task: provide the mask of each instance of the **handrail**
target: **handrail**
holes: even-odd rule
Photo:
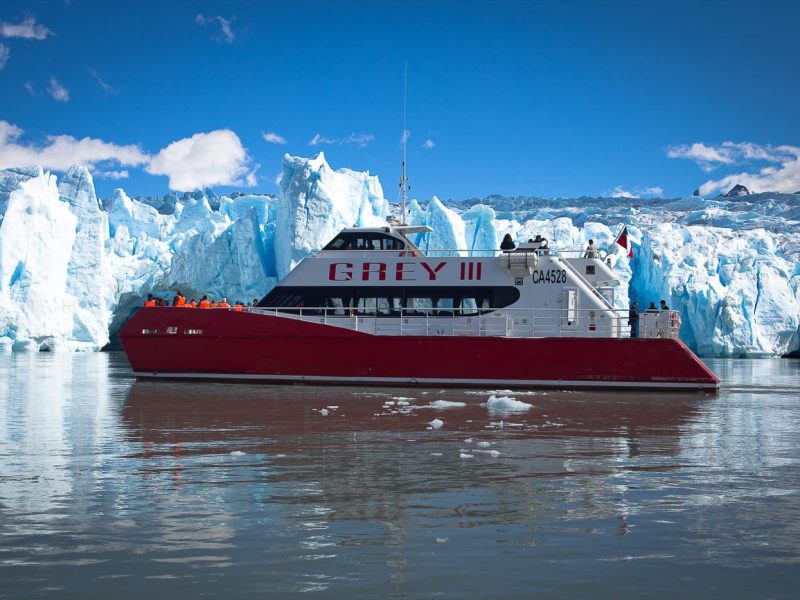
[[[567,308],[451,308],[445,307],[384,309],[349,307],[247,307],[244,312],[320,323],[378,335],[423,336],[434,335],[496,337],[585,337],[618,338],[634,337],[649,338],[677,338],[681,323],[679,311],[643,312],[633,326],[628,320],[628,309],[570,309],[579,316],[567,321]],[[193,309],[203,311],[237,311],[233,308]],[[185,307],[159,307],[164,308],[185,310]]]

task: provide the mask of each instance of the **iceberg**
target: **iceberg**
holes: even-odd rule
[[[377,176],[345,169],[332,169],[322,153],[310,159],[285,155],[278,195],[236,193],[220,197],[210,190],[136,198],[117,188],[110,198],[98,200],[90,170],[75,165],[60,178],[37,167],[0,170],[0,348],[97,350],[103,348],[149,292],[169,299],[178,288],[189,298],[204,295],[243,301],[260,298],[304,258],[321,249],[342,227],[383,225],[399,208],[388,203]],[[614,299],[619,309],[635,299],[643,306],[663,299],[682,314],[682,339],[702,356],[775,356],[797,351],[800,342],[800,194],[755,194],[708,199],[697,196],[676,199],[491,197],[457,201],[410,201],[407,222],[431,227],[434,232],[414,234],[413,240],[429,254],[455,250],[464,256],[485,256],[495,249],[506,232],[519,243],[541,234],[561,253],[581,253],[590,238],[602,249],[621,283]],[[613,241],[624,223],[635,248],[633,260]]]

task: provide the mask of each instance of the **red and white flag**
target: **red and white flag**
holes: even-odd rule
[[[623,227],[615,240],[615,242],[627,250],[628,257],[633,259],[633,251],[632,244],[628,235],[627,226],[623,226]]]

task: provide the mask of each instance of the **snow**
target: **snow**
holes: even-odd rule
[[[441,429],[444,424],[444,423],[441,419],[435,418],[437,419],[433,419],[430,423],[428,423],[429,427],[433,428],[434,429]]]
[[[345,169],[333,170],[322,153],[312,158],[284,156],[279,196],[257,194],[218,196],[209,190],[136,199],[119,188],[107,199],[97,199],[91,174],[85,167],[72,167],[60,178],[37,167],[0,170],[0,347],[18,349],[43,347],[96,350],[104,346],[149,292],[169,298],[179,288],[190,298],[206,295],[244,301],[260,298],[304,258],[322,248],[342,227],[383,225],[390,208],[377,177]],[[633,298],[643,307],[662,298],[682,315],[681,338],[702,356],[770,356],[800,349],[800,194],[754,194],[736,197],[659,199],[601,198],[557,199],[492,197],[488,200],[409,202],[409,224],[432,226],[433,234],[415,234],[413,240],[430,253],[459,248],[461,254],[484,255],[508,232],[520,243],[541,233],[555,249],[581,251],[589,239],[608,252],[612,267],[621,282],[615,303],[625,309]],[[634,247],[633,261],[613,241],[622,224],[626,224]],[[413,399],[396,397],[398,403]]]

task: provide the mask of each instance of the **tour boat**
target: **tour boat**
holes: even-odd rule
[[[679,338],[679,311],[642,312],[636,325],[629,322],[628,311],[613,308],[617,277],[604,259],[546,249],[536,243],[522,244],[510,250],[424,252],[411,240],[430,228],[388,224],[384,227],[344,229],[316,255],[305,259],[254,307],[247,310],[158,307],[138,309],[119,334],[136,377],[368,385],[497,387],[624,388],[715,390],[720,381]]]

